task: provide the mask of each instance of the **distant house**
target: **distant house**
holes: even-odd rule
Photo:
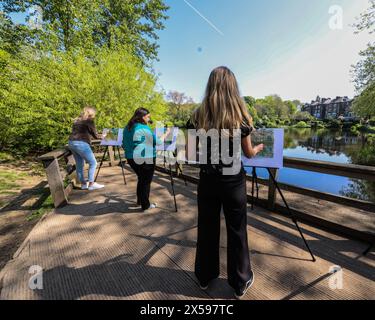
[[[316,118],[321,120],[330,119],[337,119],[341,118],[348,119],[352,119],[356,118],[352,110],[353,99],[349,99],[347,96],[343,97],[336,97],[335,99],[327,98],[321,98],[318,96],[315,101],[310,102],[312,103],[307,103],[303,106],[301,110],[309,113]]]

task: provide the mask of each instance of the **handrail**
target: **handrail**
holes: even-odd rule
[[[70,150],[66,147],[44,154],[37,159],[42,162],[46,172],[49,186],[55,207],[60,207],[67,204],[69,195],[73,188],[72,183],[65,187],[64,177],[75,173],[75,168],[73,156]],[[340,164],[321,161],[284,157],[284,167],[291,168],[354,178],[375,181],[375,167],[371,167],[351,164]],[[279,186],[283,189],[292,192],[302,194],[319,199],[339,203],[360,209],[375,212],[375,204],[368,202],[339,196],[318,191],[286,184],[280,182]],[[257,203],[267,207],[271,210],[283,211],[282,207],[276,203],[276,193],[275,186],[272,181],[259,178],[259,182],[268,186],[268,199],[260,199]],[[333,225],[332,230],[340,230],[348,235],[353,234],[353,230],[348,231],[344,228],[325,220],[319,219],[306,213],[300,213],[305,221],[311,221],[321,226]],[[369,241],[375,236],[358,231],[358,239]],[[59,162],[63,158],[66,165],[66,170],[61,170]],[[196,180],[195,178],[187,176],[181,172],[175,174],[182,177]],[[110,161],[114,166],[114,155],[110,156]],[[93,145],[98,146],[101,141],[93,141]],[[278,170],[273,170],[273,173],[277,178]],[[188,165],[194,167],[199,167],[199,165],[192,165]],[[251,180],[251,176],[248,176],[248,180]]]
[[[284,157],[284,166],[288,168],[292,168],[301,170],[310,171],[329,174],[333,175],[366,180],[375,181],[375,167],[359,165],[351,164],[345,164],[329,162],[288,157]]]
[[[344,164],[322,161],[295,158],[291,157],[284,157],[284,167],[327,174],[371,181],[375,181],[375,167],[351,164]],[[336,201],[341,200],[347,204],[356,207],[369,210],[374,211],[375,204],[369,202],[352,199],[312,190],[306,188],[294,186],[286,184],[280,184],[281,188],[294,192],[301,193],[305,191],[311,196],[329,201]],[[58,161],[59,159],[64,158],[67,164],[72,164],[72,155],[67,147],[54,150],[39,157],[38,160],[43,162],[45,169],[49,168],[55,159],[57,163],[54,164],[55,169],[59,168]],[[276,200],[274,196],[275,195],[273,183],[268,182],[267,184],[270,190],[268,201],[270,209],[273,209]],[[57,173],[53,173],[54,177],[53,181],[60,178]],[[99,145],[100,141],[93,141],[93,145]],[[112,155],[111,159],[112,165],[114,160]],[[62,197],[63,201],[67,200],[66,197]],[[56,207],[61,204],[55,203]],[[68,174],[72,173],[70,168]],[[259,180],[264,183],[263,178]],[[277,175],[277,171],[275,170],[274,174]]]

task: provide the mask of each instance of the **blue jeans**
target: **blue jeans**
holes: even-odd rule
[[[85,162],[89,164],[88,181],[90,182],[94,182],[95,171],[97,166],[97,162],[93,152],[89,144],[83,141],[69,141],[69,149],[72,151],[76,164],[77,177],[83,185],[87,182],[84,176],[84,164]]]

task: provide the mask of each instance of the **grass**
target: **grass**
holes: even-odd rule
[[[19,183],[18,185],[18,182],[21,178],[21,180],[25,179],[28,175],[27,173],[19,173],[13,172],[6,170],[0,170],[0,191],[3,195],[4,194],[10,190],[21,187]]]
[[[4,152],[0,152],[0,163],[4,163],[9,162],[14,160],[14,157],[8,153]]]
[[[9,201],[11,196],[17,195],[19,190],[24,186],[24,182],[33,175],[39,175],[43,172],[40,164],[24,160],[22,162],[17,160],[5,153],[0,152],[0,163],[2,166],[0,169],[0,207],[5,206]],[[53,207],[52,199],[50,195],[39,208],[31,212],[26,218],[29,221],[39,218],[54,208]],[[26,162],[26,167],[24,166]]]
[[[32,220],[41,218],[42,216],[52,210],[54,207],[51,195],[50,195],[41,206],[37,209],[31,212],[29,216],[27,218],[28,221],[32,221]]]

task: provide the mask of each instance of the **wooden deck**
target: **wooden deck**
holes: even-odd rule
[[[207,292],[200,290],[194,275],[194,264],[197,224],[196,186],[190,183],[186,187],[182,181],[176,180],[176,189],[179,212],[175,214],[168,176],[157,172],[152,185],[152,199],[158,203],[158,209],[151,213],[142,213],[135,203],[135,192],[136,176],[127,166],[126,173],[128,185],[124,187],[120,167],[104,167],[98,180],[106,185],[105,189],[93,192],[74,190],[70,197],[70,204],[47,215],[37,225],[15,255],[0,273],[1,299],[233,299],[232,291],[226,280],[226,239],[225,224],[222,222],[221,251],[221,277],[214,281]],[[312,262],[294,225],[289,219],[257,207],[252,212],[249,205],[248,214],[249,245],[252,265],[255,272],[255,283],[246,295],[246,299],[375,299],[375,255],[372,251],[366,256],[361,255],[367,249],[367,244],[343,238],[303,224],[302,229],[317,259]],[[29,290],[29,267],[37,264],[43,268],[43,290]],[[343,288],[334,290],[329,285],[332,281],[331,266],[340,265],[343,270]]]

